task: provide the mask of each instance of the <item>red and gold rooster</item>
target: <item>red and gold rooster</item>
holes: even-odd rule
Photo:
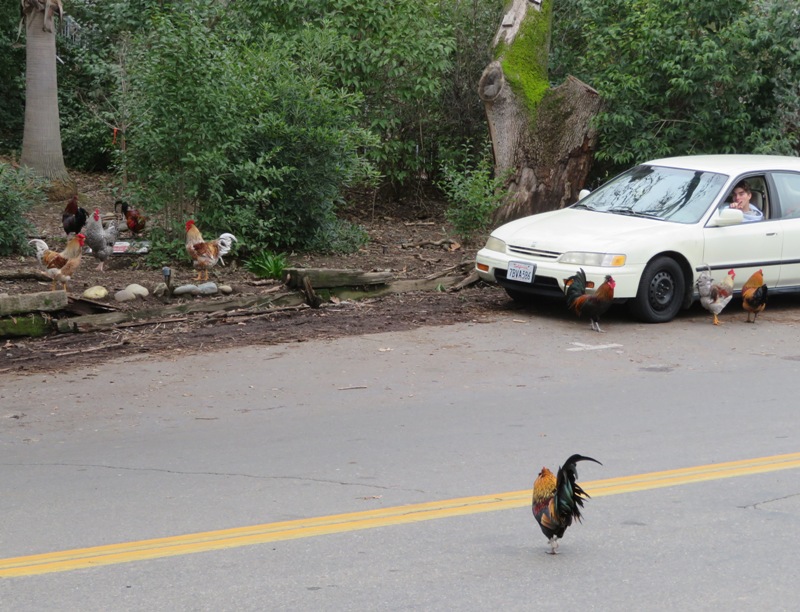
[[[186,222],[186,251],[192,259],[194,268],[199,272],[195,280],[208,280],[209,273],[208,269],[216,264],[225,255],[230,251],[233,242],[238,240],[232,233],[223,233],[215,240],[205,242],[193,219]]]
[[[606,275],[605,280],[593,294],[587,294],[586,289],[594,286],[587,283],[585,271],[581,268],[576,274],[564,280],[567,305],[568,309],[576,313],[579,317],[586,315],[590,320],[592,330],[599,332],[604,331],[600,328],[599,317],[606,312],[613,302],[614,295],[615,281],[610,275]]]
[[[768,287],[764,282],[762,268],[753,273],[742,287],[742,305],[744,310],[748,312],[747,322],[751,322],[750,315],[752,312],[753,316],[752,323],[755,323],[758,314],[765,309],[767,301]]]
[[[533,485],[532,502],[532,512],[542,531],[547,538],[551,547],[549,554],[557,554],[558,542],[575,518],[579,523],[581,519],[580,509],[583,505],[584,501],[590,497],[576,482],[577,478],[576,462],[587,460],[603,465],[600,462],[590,457],[574,454],[568,458],[564,465],[558,469],[557,476],[552,473],[547,467],[543,467]]]
[[[126,225],[132,234],[137,235],[143,231],[146,225],[147,218],[143,213],[132,207],[126,202],[122,200],[117,200],[115,203],[115,211],[117,206],[121,206],[121,211],[125,219]]]
[[[45,267],[45,272],[52,280],[52,290],[56,291],[56,282],[62,282],[65,292],[67,288],[67,283],[76,272],[81,262],[82,250],[85,240],[85,235],[78,233],[68,241],[65,248],[61,253],[51,250],[42,239],[34,239],[29,242],[35,246],[37,259],[41,265]]]

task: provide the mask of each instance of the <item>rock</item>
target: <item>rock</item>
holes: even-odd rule
[[[227,285],[219,285],[219,290],[222,294],[227,295],[228,295],[233,293],[233,289],[231,286]]]
[[[108,291],[105,287],[101,286],[94,286],[82,292],[82,297],[95,300],[100,299],[106,298],[108,295]]]
[[[187,285],[182,285],[174,289],[173,295],[177,296],[182,295],[196,295],[198,292],[198,287],[192,283]]]
[[[157,297],[163,297],[168,294],[168,288],[165,282],[159,282],[154,288],[153,295]]]
[[[114,299],[119,302],[125,302],[135,300],[137,299],[137,295],[131,291],[127,289],[123,289],[115,293]]]
[[[197,294],[202,295],[214,295],[218,293],[218,289],[217,285],[213,282],[207,282],[198,286],[197,289],[198,290]]]
[[[134,294],[134,295],[143,299],[149,295],[149,291],[144,287],[138,284],[133,283],[127,286],[125,290],[130,292]]]

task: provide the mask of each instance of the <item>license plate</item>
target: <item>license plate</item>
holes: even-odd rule
[[[510,280],[527,283],[532,283],[534,279],[536,267],[536,264],[524,262],[515,262],[513,261],[508,263],[507,280]]]

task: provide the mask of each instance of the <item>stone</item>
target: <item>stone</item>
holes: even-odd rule
[[[228,295],[233,293],[233,289],[231,286],[227,285],[220,285],[219,288],[220,293],[225,294],[223,295]]]
[[[130,292],[134,294],[134,295],[143,299],[149,295],[149,291],[144,287],[138,284],[133,283],[127,286],[125,290]]]
[[[123,289],[115,293],[114,298],[117,302],[125,302],[135,300],[137,299],[137,295],[127,289]]]
[[[218,293],[217,285],[213,282],[207,282],[202,284],[197,287],[199,295],[214,295]]]
[[[198,291],[197,285],[191,284],[187,284],[174,288],[173,295],[177,296],[184,295],[196,295]]]
[[[106,298],[108,295],[108,291],[105,287],[101,286],[94,286],[82,292],[82,297],[95,300]]]

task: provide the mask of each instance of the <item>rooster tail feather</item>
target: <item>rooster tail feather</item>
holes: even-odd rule
[[[568,309],[574,309],[577,301],[580,298],[585,294],[587,285],[585,271],[581,268],[576,274],[565,280],[565,292]]]
[[[576,466],[578,461],[591,461],[602,465],[602,463],[590,457],[574,454],[568,458],[562,467],[558,469],[555,499],[556,512],[567,525],[574,518],[580,521],[581,517],[580,510],[584,500],[590,497],[576,482],[578,476]]]
[[[219,257],[221,257],[228,254],[232,247],[232,243],[237,241],[236,237],[230,233],[224,233],[218,237]]]

